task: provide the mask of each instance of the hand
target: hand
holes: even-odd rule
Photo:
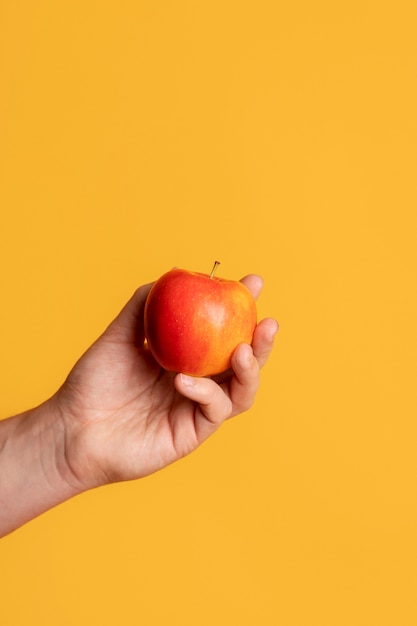
[[[139,288],[118,316],[75,366],[56,397],[65,432],[65,461],[68,480],[85,489],[112,482],[142,477],[158,470],[191,452],[218,429],[225,420],[246,410],[252,405],[259,385],[259,371],[268,358],[278,326],[274,319],[268,318],[259,323],[255,331],[252,347],[245,344],[239,345],[232,358],[232,370],[215,379],[197,378],[168,372],[160,368],[153,358],[144,341],[143,320],[145,300],[152,284]],[[254,274],[241,279],[256,299],[262,288],[262,279]]]

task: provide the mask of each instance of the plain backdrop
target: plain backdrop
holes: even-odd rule
[[[258,316],[275,316],[281,324],[276,349],[265,370],[255,407],[227,425],[195,454],[147,479],[88,492],[39,517],[0,542],[0,623],[4,626],[224,625],[249,626],[410,626],[416,624],[417,476],[416,444],[417,270],[416,236],[417,92],[416,8],[414,2],[331,1],[84,1],[0,1],[0,414],[4,418],[42,402],[58,388],[75,362],[139,286],[175,266],[208,273],[215,259],[222,261],[217,275],[235,279],[254,271],[265,278]]]

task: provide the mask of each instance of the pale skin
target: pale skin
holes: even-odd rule
[[[43,404],[22,414],[0,421],[0,537],[6,535],[45,511],[82,492],[111,483],[141,478],[159,470],[192,452],[219,428],[224,421],[249,409],[253,403],[259,386],[260,370],[268,359],[278,327],[274,319],[266,318],[256,326],[252,346],[241,344],[233,354],[231,370],[215,379],[197,378],[167,372],[158,366],[144,343],[143,328],[144,305],[151,284],[139,288],[109,327],[79,360],[60,389]],[[262,288],[262,279],[254,274],[241,279],[256,299]]]

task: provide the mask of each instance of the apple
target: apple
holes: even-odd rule
[[[160,366],[166,370],[196,376],[210,376],[224,372],[230,367],[231,357],[236,347],[242,343],[251,344],[257,320],[256,304],[250,291],[240,282],[216,277],[214,273],[219,263],[216,260],[211,275],[174,268],[163,275],[152,286],[145,305],[144,318],[145,337],[152,355]]]

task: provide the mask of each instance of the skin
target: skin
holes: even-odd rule
[[[143,315],[146,298],[152,284],[139,288],[117,317],[75,365],[62,387],[48,400],[38,407],[0,422],[0,536],[9,533],[28,521],[60,503],[87,490],[111,483],[140,478],[159,470],[192,452],[219,428],[224,421],[249,409],[253,403],[259,385],[260,369],[268,359],[278,327],[275,320],[267,317],[256,326],[252,346],[241,344],[233,354],[231,370],[216,379],[196,378],[167,372],[159,367],[144,344]],[[262,279],[254,274],[241,279],[256,299],[262,288]]]

